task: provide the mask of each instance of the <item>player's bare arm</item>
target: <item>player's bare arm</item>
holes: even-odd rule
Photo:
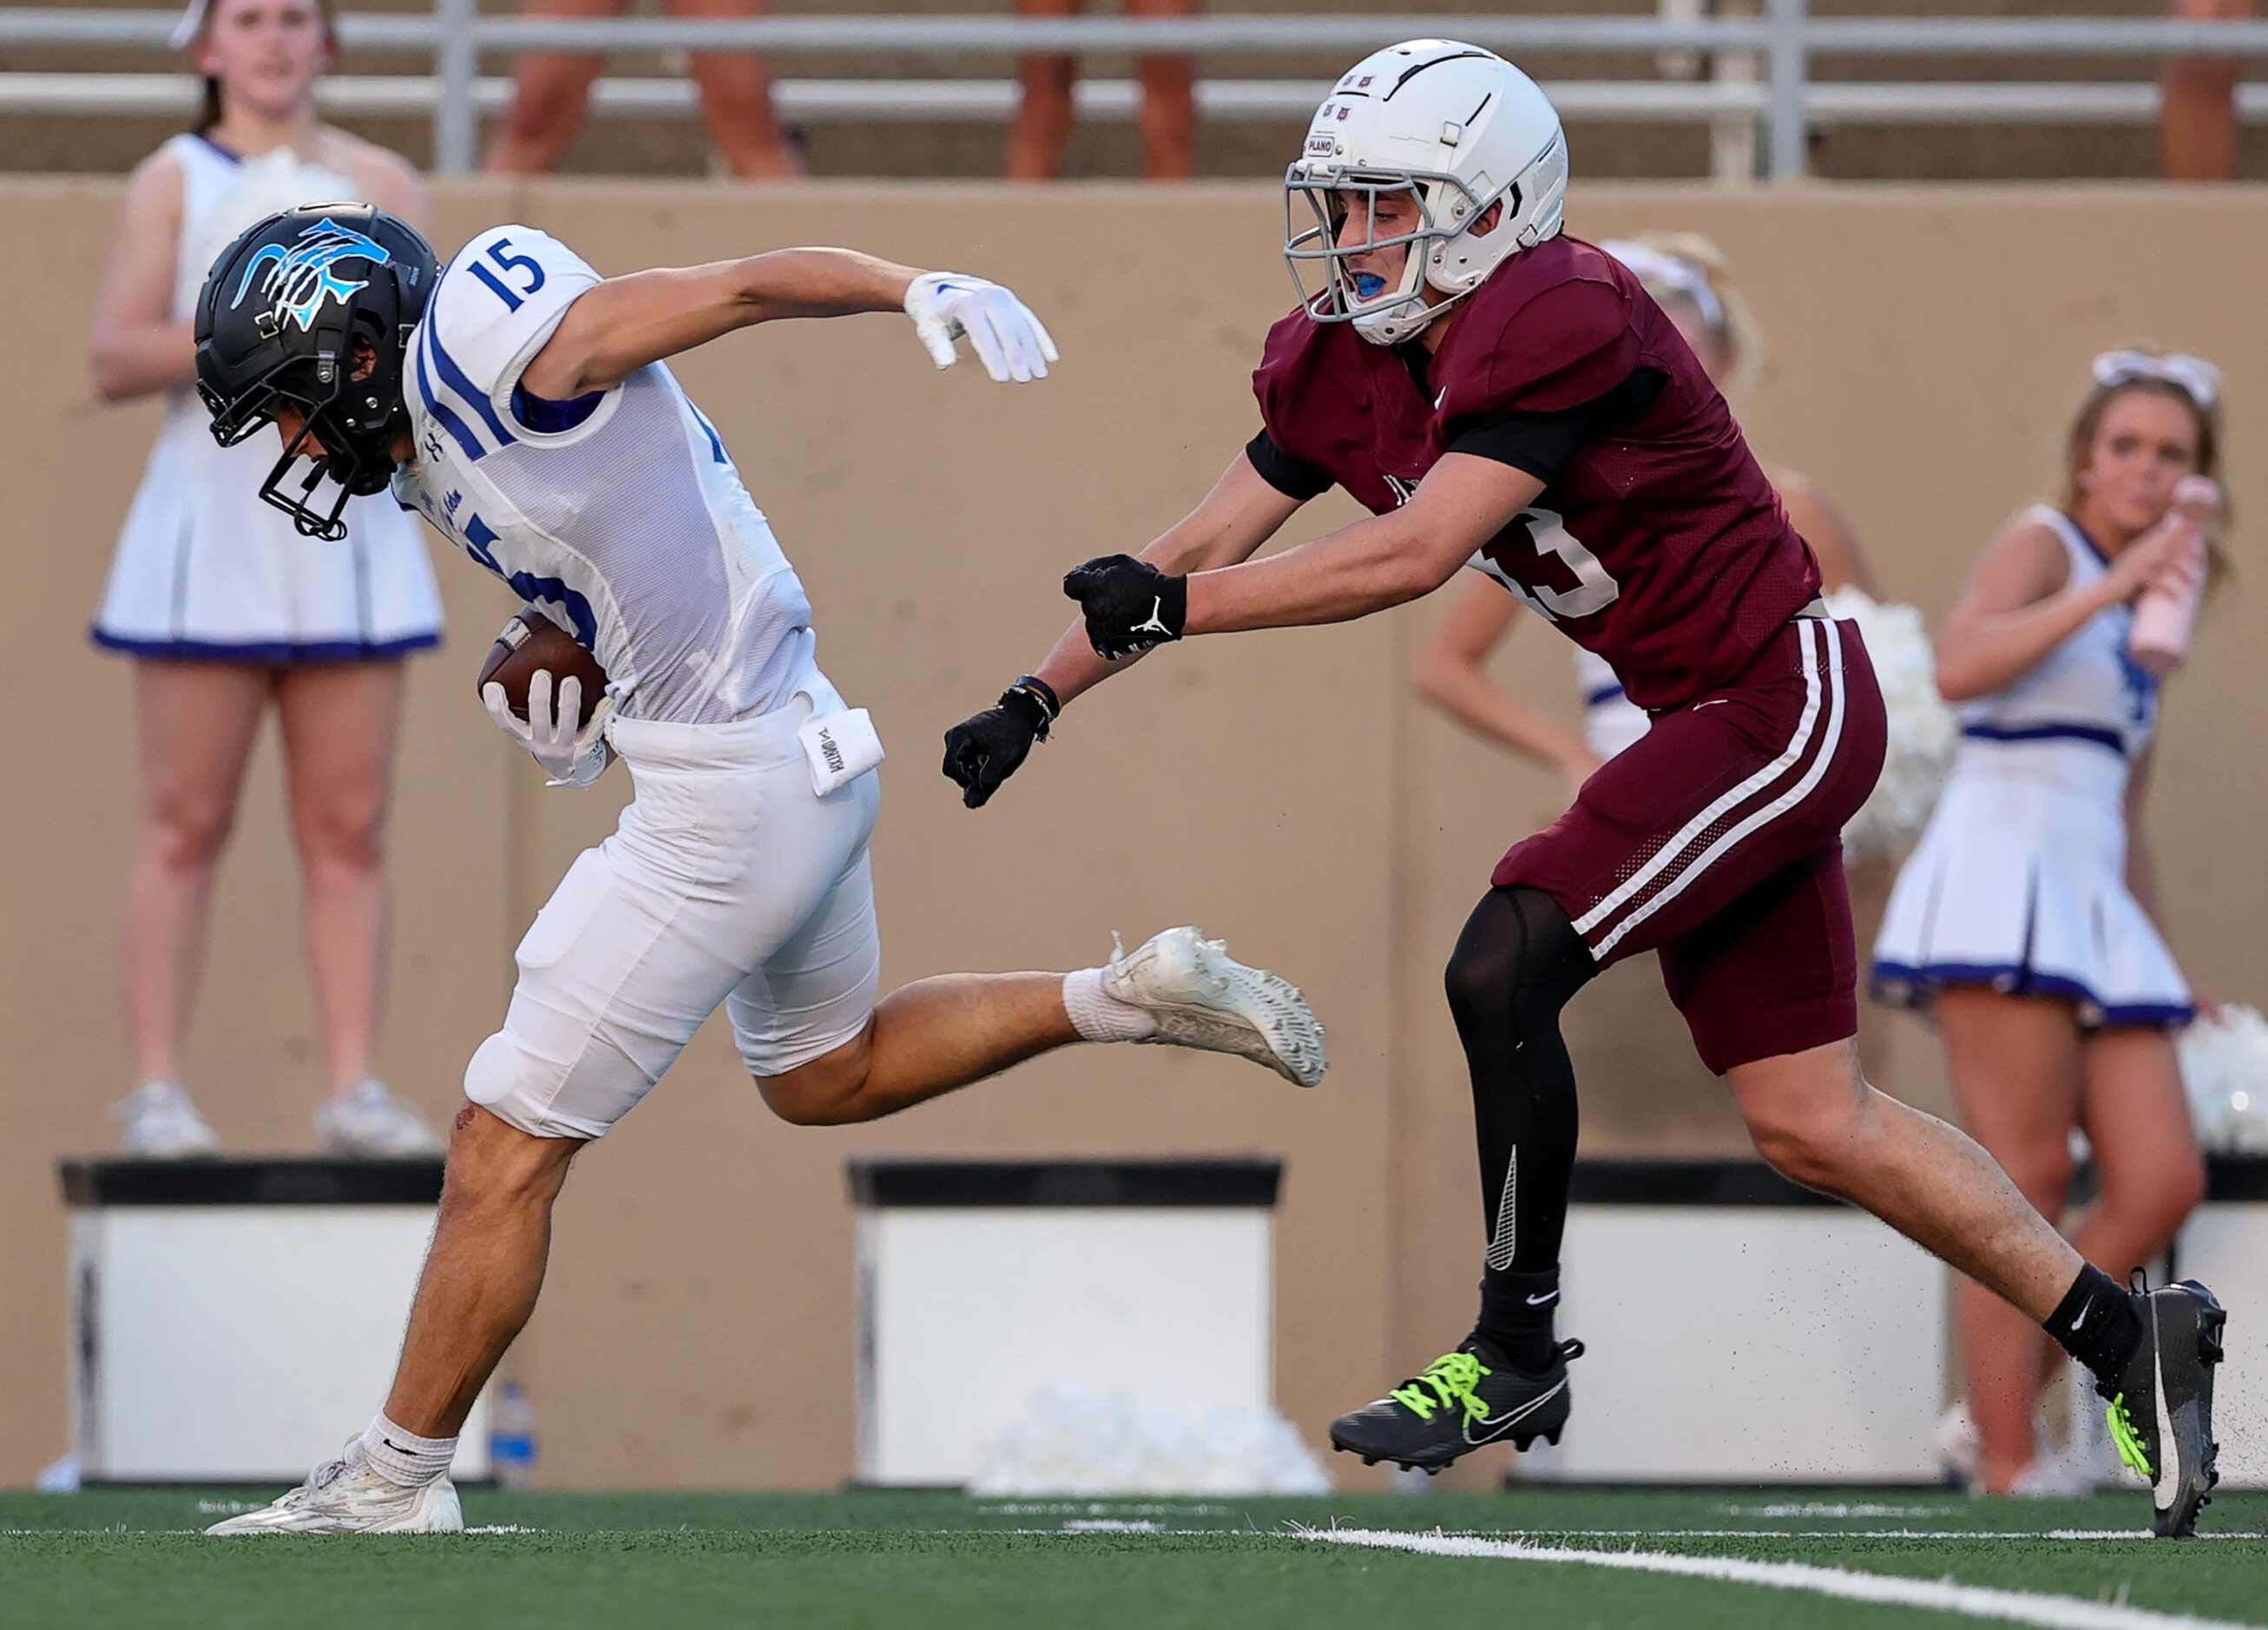
[[[1081,621],[1071,623],[1038,667],[1017,681],[995,705],[954,726],[946,734],[944,773],[961,786],[966,807],[979,808],[1021,763],[1036,741],[1044,739],[1055,718],[1071,700],[1139,658],[1109,660],[1098,656]],[[1241,451],[1195,509],[1145,547],[1139,558],[1159,572],[1176,574],[1211,570],[1245,562],[1270,539],[1304,503],[1270,484]]]
[[[1184,636],[1350,621],[1423,596],[1439,587],[1538,497],[1544,483],[1531,474],[1485,457],[1454,453],[1443,455],[1405,505],[1268,559],[1177,578],[1123,556],[1088,562],[1066,577],[1065,592],[1085,608],[1086,631],[1098,653],[1128,654]]]
[[[800,247],[696,267],[655,269],[604,280],[581,295],[521,375],[528,390],[558,401],[617,386],[638,369],[762,322],[905,310],[940,368],[953,361],[952,337],[965,333],[995,380],[1043,378],[1057,353],[1043,326],[1010,291],[982,279],[908,267],[848,249]]]
[[[1264,561],[1196,575],[1190,582],[1186,633],[1212,633],[1351,620],[1426,595],[1447,582],[1476,551],[1504,530],[1542,492],[1543,482],[1525,471],[1476,454],[1446,454],[1417,489],[1410,503]]]

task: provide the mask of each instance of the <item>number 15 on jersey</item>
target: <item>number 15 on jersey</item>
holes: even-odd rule
[[[511,252],[511,237],[500,237],[483,247],[482,257],[466,262],[467,270],[504,301],[508,310],[518,311],[526,297],[543,287],[547,277],[539,261],[531,256]],[[516,275],[523,270],[526,277],[523,283]]]

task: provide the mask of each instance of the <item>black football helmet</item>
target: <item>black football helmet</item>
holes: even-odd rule
[[[261,484],[261,498],[288,513],[301,534],[335,541],[346,535],[342,514],[349,498],[383,491],[396,465],[391,448],[409,426],[404,372],[407,344],[425,308],[437,277],[436,255],[422,236],[397,218],[365,203],[308,204],[271,215],[239,235],[214,262],[199,299],[195,329],[198,392],[212,416],[214,438],[223,446],[235,446],[274,421],[278,406],[293,408],[305,422]],[[284,490],[311,438],[324,451],[291,492]],[[369,356],[357,361],[357,342],[367,343]],[[335,493],[317,492],[327,476]]]

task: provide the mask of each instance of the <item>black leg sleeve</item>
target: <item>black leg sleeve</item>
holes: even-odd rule
[[[1447,993],[1469,1063],[1473,1092],[1491,1271],[1533,1273],[1557,1269],[1579,1129],[1576,1086],[1558,1022],[1563,1007],[1597,970],[1562,908],[1548,896],[1530,888],[1495,889],[1475,908],[1447,969]]]

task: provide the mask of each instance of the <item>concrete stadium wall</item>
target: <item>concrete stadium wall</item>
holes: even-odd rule
[[[1280,1151],[1289,1164],[1279,1236],[1278,1399],[1308,1435],[1465,1328],[1478,1236],[1466,1090],[1437,970],[1500,848],[1556,812],[1552,785],[1419,710],[1403,680],[1431,607],[1346,628],[1193,643],[1088,700],[987,812],[972,816],[934,769],[939,734],[1038,655],[1064,620],[1055,579],[1068,563],[1143,542],[1199,494],[1256,423],[1245,380],[1266,326],[1288,305],[1270,188],[824,187],[757,193],[696,184],[473,184],[443,191],[441,247],[505,218],[559,232],[609,271],[820,240],[1002,277],[1048,316],[1067,360],[1042,389],[996,390],[971,367],[935,374],[896,321],[783,325],[687,358],[681,374],[721,429],[813,591],[826,667],[877,718],[894,754],[877,855],[889,983],[948,969],[1073,965],[1154,928],[1191,919],[1303,983],[1330,1025],[1335,1072],[1310,1095],[1226,1061],[1137,1049],[1064,1054],[891,1123],[834,1133],[773,1122],[712,1025],[652,1103],[580,1162],[563,1201],[545,1302],[510,1362],[539,1402],[549,1483],[592,1486],[826,1486],[851,1466],[851,1233],[841,1162],[857,1151],[1023,1154]],[[2056,438],[2088,355],[2139,336],[2202,350],[2229,370],[2235,502],[2247,518],[2268,508],[2268,462],[2248,455],[2268,365],[2250,271],[2268,251],[2268,217],[2252,193],[1836,190],[1746,195],[1590,187],[1572,200],[1571,226],[1594,237],[1657,224],[1701,228],[1723,243],[1768,329],[1773,353],[1742,411],[1766,459],[1806,471],[1849,509],[1890,592],[1941,614],[1978,542],[2051,480]],[[0,300],[14,315],[5,401],[11,592],[1,603],[0,1030],[10,1059],[0,1096],[0,1485],[22,1482],[64,1446],[63,1241],[54,1157],[110,1144],[103,1106],[129,1086],[115,987],[116,895],[136,804],[128,670],[83,639],[157,414],[93,406],[82,361],[88,309],[118,194],[111,182],[26,180],[1,188]],[[453,555],[440,560],[453,643],[416,666],[394,837],[399,910],[387,1079],[446,1118],[467,1056],[501,1015],[515,938],[577,849],[607,830],[628,783],[553,793],[489,729],[470,677],[510,600]],[[2204,986],[2235,999],[2268,990],[2268,958],[2247,908],[2268,878],[2268,763],[2246,749],[2267,612],[2242,564],[2169,710],[2154,813],[2173,940]],[[198,1098],[234,1147],[302,1148],[320,1074],[295,922],[296,885],[271,744],[264,748],[225,874],[188,1069]],[[1694,1065],[1646,966],[1587,992],[1571,1024],[1587,1070],[1586,1146],[1596,1151],[1740,1147],[1721,1091]],[[1869,1014],[1869,1045],[1889,1085],[1939,1103],[1941,1072],[1926,1031]],[[1573,708],[1565,655],[1529,631],[1502,658],[1506,679]],[[1309,536],[1351,513],[1336,498],[1314,506]]]

